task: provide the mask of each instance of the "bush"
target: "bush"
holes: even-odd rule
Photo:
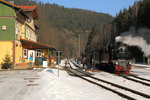
[[[12,62],[11,61],[11,57],[7,54],[6,53],[4,60],[3,58],[2,69],[6,69],[11,68]]]

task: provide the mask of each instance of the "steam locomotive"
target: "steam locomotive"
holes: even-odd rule
[[[96,68],[102,70],[114,73],[127,73],[125,74],[129,73],[132,67],[131,64],[132,61],[130,59],[130,53],[127,46],[124,44],[120,43],[116,43],[112,45],[111,45],[107,48],[103,48],[100,50],[99,51],[99,64],[96,64]]]

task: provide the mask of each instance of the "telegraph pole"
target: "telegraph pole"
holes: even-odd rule
[[[80,56],[80,43],[81,39],[80,41],[81,34],[79,32],[78,37],[79,43],[78,41],[79,45],[78,43],[79,49],[79,58]]]

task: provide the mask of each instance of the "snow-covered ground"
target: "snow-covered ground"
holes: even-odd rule
[[[77,77],[69,76],[68,73],[63,70],[53,69],[36,69],[32,70],[22,70],[4,71],[0,71],[0,100],[126,100],[114,93],[99,87],[81,79]],[[143,92],[150,94],[150,91],[146,90],[150,88],[149,88],[138,83],[132,82],[130,82],[130,81],[114,75],[103,72],[93,72],[94,76],[106,79],[124,86],[130,86],[134,89],[138,89]],[[150,79],[150,68],[145,69],[139,68],[138,69],[134,68],[132,72],[138,74],[142,77],[146,77],[146,78]],[[60,64],[64,66],[64,61]],[[58,73],[59,71],[59,75],[58,77]]]
[[[150,66],[148,65],[144,66],[146,65],[137,65],[140,67],[134,67],[133,66],[132,73],[139,75],[141,77],[145,78],[150,79]]]

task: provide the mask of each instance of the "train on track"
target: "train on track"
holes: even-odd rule
[[[99,55],[98,53],[99,57],[99,63],[95,65],[97,66],[94,66],[98,69],[103,70],[108,72],[117,73],[126,73],[126,74],[130,73],[132,67],[131,62],[132,64],[132,61],[130,57],[130,54],[128,48],[125,44],[120,43],[116,43],[112,45],[110,45],[110,46],[106,48],[101,48],[103,49],[99,50]]]

